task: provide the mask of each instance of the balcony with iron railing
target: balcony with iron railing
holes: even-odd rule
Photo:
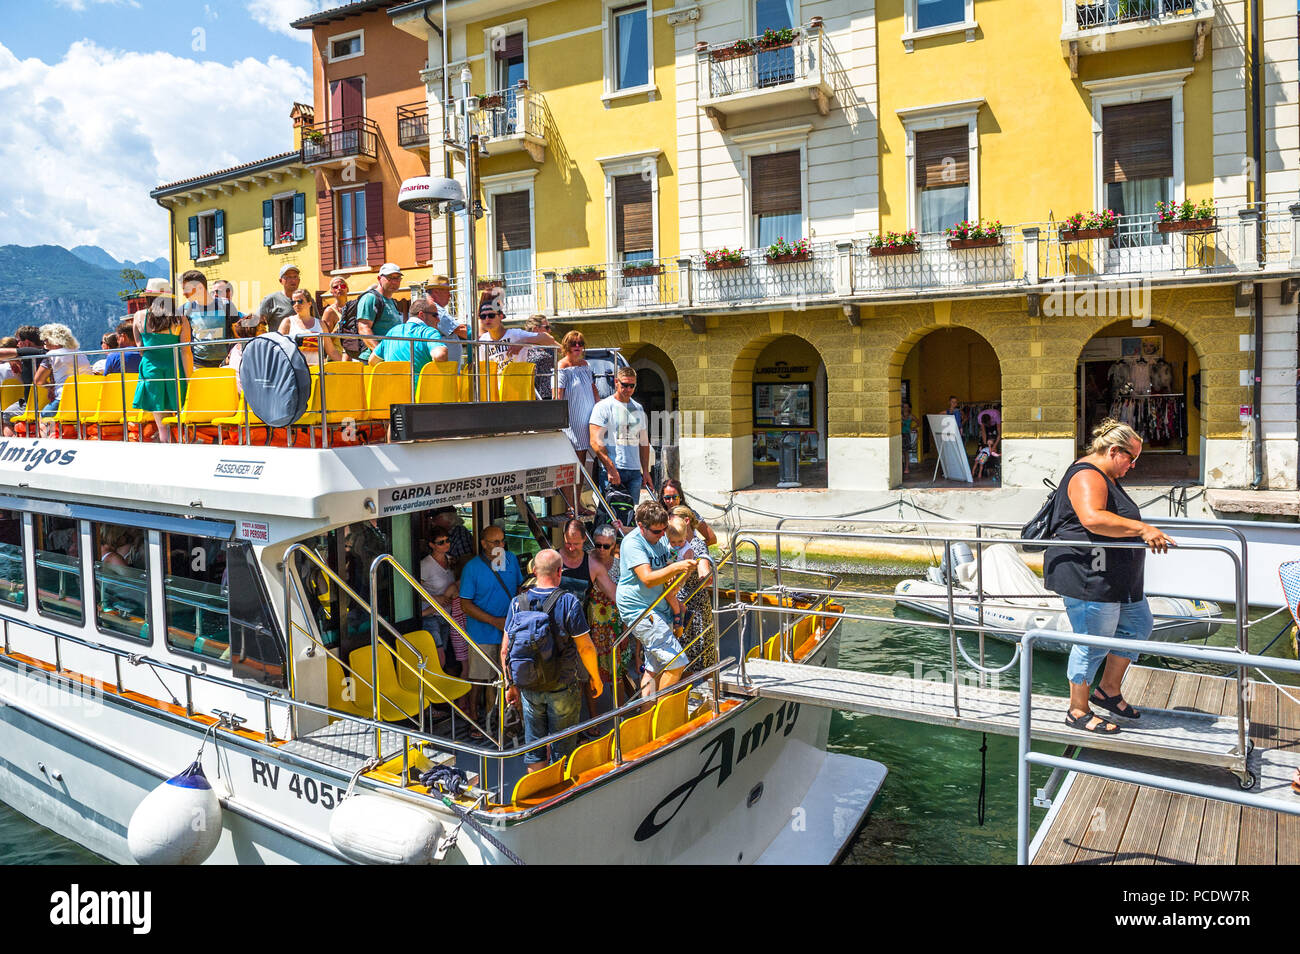
[[[1214,20],[1213,2],[1208,0],[1075,0],[1062,0],[1063,23],[1061,37],[1063,52],[1071,59],[1072,70],[1077,76],[1077,55],[1088,54],[1175,42],[1194,40],[1193,59],[1200,60],[1204,50],[1204,40]]]
[[[397,106],[397,120],[398,142],[401,147],[416,151],[428,152],[430,146],[427,102]]]
[[[541,93],[528,87],[522,79],[517,86],[483,96],[477,99],[477,108],[469,114],[470,133],[479,137],[488,155],[493,156],[522,151],[526,151],[535,163],[544,161],[547,138],[546,103]],[[461,136],[464,118],[457,114],[456,121],[457,138]]]
[[[377,124],[372,120],[359,116],[353,116],[303,126],[301,151],[302,161],[305,165],[316,167],[340,167],[351,164],[365,169],[375,161],[378,153],[379,133]]]
[[[1118,216],[1110,229],[1072,232],[1059,222],[1024,223],[1005,227],[991,237],[958,240],[944,233],[922,234],[907,242],[882,245],[878,239],[812,243],[799,253],[774,256],[765,247],[718,254],[558,268],[483,279],[507,285],[507,313],[517,317],[537,311],[574,318],[639,314],[685,314],[718,310],[833,306],[851,303],[994,293],[1031,295],[1050,292],[1069,282],[1183,284],[1189,281],[1247,281],[1300,275],[1300,204],[1271,203],[1217,208],[1213,218],[1162,222],[1157,214]]]
[[[725,130],[728,117],[759,108],[808,103],[822,115],[828,115],[833,86],[827,60],[830,50],[819,17],[814,17],[807,27],[781,31],[768,31],[761,35],[718,44],[697,43],[696,52],[700,73],[701,105],[717,127]]]

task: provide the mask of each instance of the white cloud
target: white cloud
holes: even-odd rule
[[[138,0],[54,0],[55,5],[67,8],[75,12],[84,12],[88,5],[104,5],[140,7]]]
[[[309,73],[275,56],[264,62],[249,58],[230,64],[192,61],[169,53],[121,53],[84,40],[72,44],[63,59],[51,65],[35,58],[19,60],[0,43],[0,115],[7,117],[0,145],[0,244],[100,245],[117,258],[153,258],[167,249],[167,213],[147,195],[155,186],[279,153],[292,148],[291,103],[310,100],[311,88]]]
[[[291,28],[290,23],[302,17],[316,13],[325,8],[343,5],[347,0],[248,0],[247,9],[250,16],[257,23],[275,32],[302,42],[309,42],[311,38],[311,31]]]

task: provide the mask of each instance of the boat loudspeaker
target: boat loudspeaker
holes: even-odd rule
[[[397,201],[398,206],[405,211],[416,213],[425,213],[435,217],[444,212],[460,211],[465,205],[465,194],[462,185],[455,179],[441,177],[419,176],[403,180],[399,189]]]
[[[292,339],[277,332],[271,332],[246,341],[239,371],[240,382],[248,408],[259,422],[274,428],[287,426],[300,418],[307,409],[311,391],[311,378],[305,358]]]

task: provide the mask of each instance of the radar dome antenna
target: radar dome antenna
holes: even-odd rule
[[[440,177],[421,176],[405,179],[399,189],[397,204],[404,211],[427,214],[436,217],[443,212],[454,212],[463,209],[465,204],[465,195],[463,186],[455,179]]]

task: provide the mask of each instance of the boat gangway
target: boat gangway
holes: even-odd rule
[[[998,668],[985,664],[983,636],[995,627],[956,621],[951,614],[954,587],[949,573],[946,597],[950,611],[947,622],[916,621],[910,626],[948,631],[951,669],[939,679],[796,665],[790,654],[790,626],[799,600],[823,599],[816,613],[828,618],[897,623],[897,618],[850,610],[854,603],[896,601],[894,593],[790,588],[782,578],[782,540],[805,548],[813,538],[899,541],[899,534],[872,525],[861,530],[811,531],[785,529],[781,521],[774,560],[765,565],[753,536],[732,535],[733,552],[752,546],[755,572],[770,571],[774,586],[755,579],[752,591],[767,598],[716,604],[746,651],[722,677],[723,688],[731,693],[1018,738],[1020,745],[1020,817],[1018,861],[1028,863],[1051,827],[1054,833],[1089,822],[1069,801],[1073,793],[1099,807],[1102,786],[1128,785],[1127,805],[1144,804],[1153,812],[1192,798],[1221,803],[1237,821],[1272,812],[1288,822],[1272,821],[1274,861],[1281,856],[1276,834],[1292,821],[1300,831],[1300,801],[1289,785],[1300,758],[1300,722],[1283,703],[1289,701],[1300,715],[1300,703],[1267,676],[1267,669],[1300,674],[1300,662],[1249,654],[1249,628],[1285,615],[1285,605],[1252,622],[1248,618],[1247,540],[1236,528],[1197,525],[1203,536],[1221,533],[1233,545],[1199,542],[1166,555],[1200,563],[1215,559],[1235,585],[1234,615],[1235,647],[1110,639],[1048,630],[1030,630],[1015,647],[1011,660]],[[1068,698],[1032,692],[1033,648],[1043,640],[1139,650],[1144,654],[1222,666],[1236,675],[1214,676],[1131,664],[1122,690],[1141,707],[1141,721],[1117,720],[1122,731],[1111,735],[1084,732],[1065,725]],[[955,530],[948,535],[908,536],[909,541],[932,544],[946,555],[956,543],[977,549],[995,542],[1025,545],[1019,537],[957,536]],[[1054,769],[1050,781],[1033,798],[1028,784],[1031,764]],[[1030,849],[1029,804],[1052,810]],[[1221,826],[1220,836],[1208,835],[1206,853],[1227,856],[1228,826]],[[1019,665],[1016,690],[999,688],[998,677]],[[980,637],[978,659],[972,658],[962,639],[967,632]],[[1233,829],[1232,845],[1257,842]],[[1196,857],[1200,826],[1180,840],[1195,836],[1191,855]],[[1065,746],[1065,755],[1050,755],[1046,747]],[[1138,546],[1117,542],[1097,544],[1101,548]],[[733,593],[741,592],[736,560]],[[1257,744],[1295,737],[1293,744]],[[1265,850],[1251,854],[1262,861],[1270,857]]]

